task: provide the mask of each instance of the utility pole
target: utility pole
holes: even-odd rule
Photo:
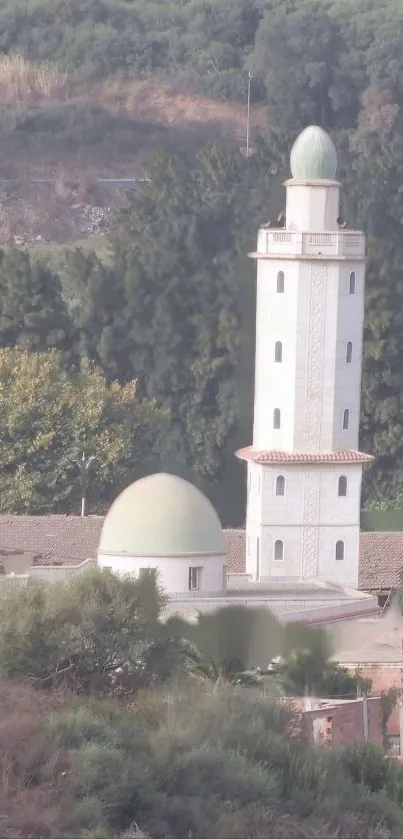
[[[85,517],[86,513],[86,501],[88,485],[88,474],[91,466],[94,460],[95,460],[95,456],[91,456],[87,460],[83,452],[81,459],[74,461],[78,468],[80,473],[81,485],[81,517]]]
[[[250,124],[250,102],[251,84],[252,74],[250,68],[248,74],[248,79],[247,102],[247,117],[246,140],[246,157],[249,158],[249,146]]]

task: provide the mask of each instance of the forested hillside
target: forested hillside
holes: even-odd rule
[[[317,122],[331,132],[339,151],[344,213],[349,224],[365,229],[368,239],[368,259],[361,446],[378,457],[365,478],[365,502],[393,501],[403,488],[403,288],[402,197],[403,127],[403,8],[396,0],[345,2],[278,0],[179,0],[172,2],[45,1],[22,3],[2,0],[0,7],[0,47],[5,54],[0,65],[0,174],[6,177],[11,165],[59,166],[62,160],[96,173],[115,166],[127,173],[128,162],[152,180],[123,199],[104,240],[104,253],[70,251],[56,260],[51,248],[44,256],[7,251],[0,266],[0,345],[41,353],[53,348],[73,379],[81,364],[96,364],[98,374],[117,389],[136,379],[136,398],[149,411],[163,409],[164,423],[153,423],[154,437],[108,487],[104,494],[94,485],[93,504],[100,510],[121,486],[154,464],[192,476],[212,498],[226,524],[241,524],[244,516],[243,471],[232,455],[234,448],[251,440],[254,333],[254,266],[243,256],[253,248],[258,224],[276,219],[285,199],[280,182],[288,173],[288,155],[295,136],[308,123]],[[7,408],[0,419],[7,459],[8,489],[1,502],[6,510],[74,509],[74,492],[59,487],[73,476],[65,466],[54,473],[55,502],[38,488],[29,492],[26,483],[11,485],[23,455]],[[252,70],[253,155],[247,159],[238,149],[244,146],[248,69]],[[72,455],[92,447],[89,433],[76,433]],[[40,299],[46,299],[46,317],[39,316]],[[99,464],[109,461],[106,442]],[[29,473],[32,455],[23,461]]]

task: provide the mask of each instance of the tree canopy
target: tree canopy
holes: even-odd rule
[[[20,349],[1,349],[0,354],[0,448],[1,478],[0,511],[5,512],[78,511],[81,488],[76,460],[83,454],[96,457],[89,489],[89,498],[93,511],[110,502],[130,476],[134,481],[139,460],[144,461],[144,452],[156,452],[166,418],[164,411],[157,409],[151,401],[137,398],[135,381],[122,385],[117,382],[108,382],[99,369],[92,367],[76,372],[64,369],[60,355],[56,350],[45,353],[28,353]]]

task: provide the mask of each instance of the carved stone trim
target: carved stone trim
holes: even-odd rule
[[[320,497],[320,475],[318,471],[310,471],[304,473],[303,486],[303,527],[301,551],[301,566],[303,578],[311,578],[317,576],[318,572],[319,530],[318,526]]]
[[[312,263],[310,275],[307,361],[306,396],[306,423],[304,441],[306,451],[314,451],[320,449],[320,441],[322,414],[324,355],[325,321],[326,311],[326,290],[327,268],[324,263]]]

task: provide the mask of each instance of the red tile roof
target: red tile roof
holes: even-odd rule
[[[400,573],[403,568],[403,532],[361,532],[360,537],[359,588],[363,590],[376,590],[396,588],[400,586]]]
[[[228,568],[228,572],[234,574],[241,573],[241,574],[245,573],[246,541],[246,537],[245,530],[241,529],[228,529],[223,531],[226,544]]]
[[[236,452],[236,456],[241,459],[261,464],[280,463],[322,463],[369,462],[373,460],[371,455],[353,450],[343,450],[328,452],[295,452],[280,450],[257,450],[251,446],[240,449]]]
[[[88,558],[96,556],[103,520],[102,516],[90,516],[83,518],[77,516],[59,515],[38,516],[20,515],[10,516],[0,515],[0,552],[4,554],[17,552],[32,555],[38,565],[58,563],[69,565],[76,565]]]

